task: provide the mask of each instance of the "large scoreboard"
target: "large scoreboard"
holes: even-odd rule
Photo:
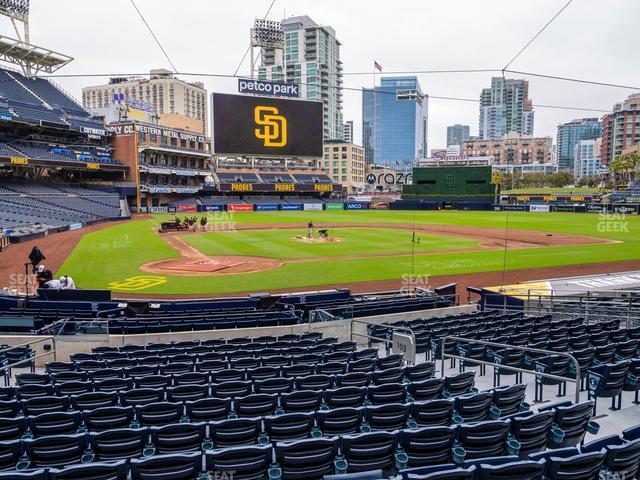
[[[221,94],[212,93],[212,122],[213,128],[212,149],[213,153],[221,155],[272,156],[307,157],[323,157],[323,106],[321,102],[317,102],[265,97]]]

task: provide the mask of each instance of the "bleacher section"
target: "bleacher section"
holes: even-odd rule
[[[94,191],[82,187],[64,186],[58,187],[40,184],[27,184],[8,182],[1,182],[0,187],[0,227],[8,232],[10,237],[19,237],[66,228],[70,225],[79,223],[86,224],[101,220],[121,218],[120,199],[118,195],[100,191]]]
[[[42,78],[27,78],[18,72],[0,69],[0,97],[4,102],[9,112],[13,115],[15,120],[40,125],[43,121],[63,128],[79,130],[83,127],[105,130],[104,124],[95,119],[74,100],[49,81]]]
[[[355,343],[311,331],[299,334],[229,338],[96,347],[70,356],[69,361],[49,361],[42,372],[35,368],[35,352],[24,346],[5,352],[14,369],[5,376],[6,387],[0,387],[0,479],[76,480],[95,479],[132,480],[183,480],[229,478],[248,480],[380,480],[392,478],[399,480],[587,480],[636,478],[640,465],[640,428],[628,424],[614,435],[598,435],[601,428],[594,420],[595,401],[528,404],[527,387],[517,376],[514,384],[479,389],[483,371],[473,360],[512,356],[499,349],[475,349],[469,344],[447,344],[446,348],[466,358],[442,372],[431,360],[407,365],[401,355],[370,347],[358,349]],[[614,356],[611,363],[585,367],[589,396],[597,395],[597,385],[607,385],[606,397],[614,389],[637,391],[637,373],[608,375],[601,366],[640,364],[637,352],[639,329],[619,329],[616,321],[600,324],[585,324],[581,319],[555,320],[551,318],[487,312],[402,322],[421,336],[423,350],[435,349],[444,335],[467,335],[469,339],[488,338],[510,345],[536,345],[540,340],[574,342],[570,347],[575,356],[586,347],[596,349],[608,342],[636,341],[633,361]],[[531,359],[531,371],[550,372],[538,367],[547,364],[543,355]],[[497,362],[493,369],[508,377],[513,363]],[[197,309],[199,301],[185,303],[181,312]],[[382,325],[376,333],[385,334],[390,325]],[[229,298],[227,307],[242,302]],[[553,374],[571,376],[569,370]]]

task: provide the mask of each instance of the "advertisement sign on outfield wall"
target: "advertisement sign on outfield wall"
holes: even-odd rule
[[[256,211],[277,211],[278,209],[278,204],[257,204],[256,207]]]
[[[203,211],[208,212],[220,212],[224,211],[224,205],[220,205],[203,205]]]
[[[149,213],[168,213],[168,207],[149,207],[148,210]]]
[[[298,210],[298,211],[302,209],[302,205],[300,204],[282,204],[281,209],[281,210],[285,211],[289,211]]]
[[[228,204],[227,207],[227,211],[232,212],[252,212],[253,210],[253,204]]]
[[[193,204],[178,204],[176,205],[175,206],[175,210],[176,212],[187,213],[192,213],[197,212],[197,205]]]
[[[326,210],[344,210],[344,204],[342,203],[327,203],[326,206]]]
[[[524,205],[502,205],[501,208],[504,211],[524,211],[526,210],[526,206]]]
[[[628,215],[631,214],[637,214],[638,212],[638,207],[633,205],[613,205],[613,212],[616,213]]]
[[[303,204],[304,211],[319,211],[323,210],[323,204],[319,203],[307,203]]]
[[[575,208],[574,205],[553,205],[552,207],[552,211],[557,212],[575,212]]]
[[[348,202],[345,204],[346,210],[367,210],[369,205],[368,203],[364,202]]]
[[[531,204],[529,207],[529,211],[532,212],[550,212],[550,208],[549,205],[544,204],[546,205]]]

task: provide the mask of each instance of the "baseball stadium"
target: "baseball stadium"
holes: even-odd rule
[[[0,35],[0,370],[0,480],[628,480],[640,477],[640,185],[628,167],[610,189],[576,187],[507,189],[501,182],[506,167],[488,156],[446,155],[416,158],[409,168],[364,164],[364,149],[348,141],[326,140],[327,108],[322,101],[299,98],[300,84],[239,77],[238,92],[207,93],[202,82],[182,82],[171,70],[152,70],[149,77],[113,76],[107,86],[84,87],[81,101],[62,89],[53,77],[74,58],[29,42],[29,0],[0,1],[0,15],[14,26],[17,39]],[[252,48],[262,48],[262,59],[284,48],[286,24],[258,18],[251,30]],[[194,116],[163,113],[149,98],[182,88],[192,104]],[[349,177],[332,174],[337,163],[353,167]],[[403,99],[421,100],[417,91],[403,92]],[[306,25],[305,43],[314,30]]]

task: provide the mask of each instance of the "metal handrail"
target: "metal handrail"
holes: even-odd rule
[[[469,361],[474,363],[487,365],[501,367],[507,370],[531,374],[545,378],[572,382],[576,384],[575,393],[575,404],[579,403],[580,399],[580,393],[581,369],[579,364],[573,355],[565,352],[558,352],[528,347],[517,346],[486,341],[453,336],[446,336],[441,338],[441,375],[444,376],[446,358],[452,358]],[[507,349],[511,349],[534,353],[539,353],[552,356],[562,356],[567,358],[574,363],[576,370],[575,378],[566,377],[514,367],[506,366],[494,362],[472,359],[457,355],[445,354],[445,345],[447,340],[451,340],[459,342],[473,343]]]
[[[57,358],[56,353],[56,344],[55,337],[51,336],[46,336],[46,337],[33,341],[11,346],[0,350],[0,356],[6,352],[16,349],[41,343],[48,341],[51,341],[53,347],[52,350],[36,355],[27,359],[20,360],[16,363],[5,365],[0,367],[0,372],[4,373],[6,371],[16,366],[24,364],[25,361],[31,360],[35,360],[44,356],[53,355],[54,362]]]

